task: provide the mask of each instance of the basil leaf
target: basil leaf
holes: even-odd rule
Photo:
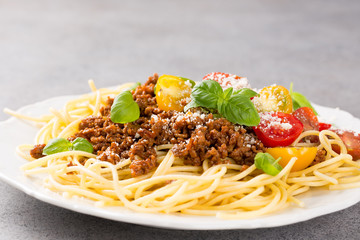
[[[233,92],[233,88],[231,87],[224,90],[223,97],[219,97],[218,99],[217,106],[218,111],[223,115],[221,112],[221,109],[225,109],[227,107],[228,101],[230,98]]]
[[[201,106],[198,104],[193,100],[191,100],[190,103],[187,104],[184,108],[184,112],[187,112],[189,109]]]
[[[280,158],[276,160],[268,153],[257,153],[257,155],[255,157],[255,164],[256,168],[257,168],[272,176],[276,176],[283,168],[278,163],[278,162],[280,159]]]
[[[223,95],[223,91],[219,83],[213,80],[204,80],[195,85],[193,89],[191,94],[191,98],[198,104],[203,107],[209,108],[212,109],[217,109],[217,103],[219,98],[224,96]]]
[[[200,106],[205,108],[218,110],[219,113],[228,120],[234,123],[250,126],[257,126],[260,122],[260,118],[258,113],[254,105],[249,98],[256,96],[258,94],[250,89],[246,88],[234,91],[232,87],[228,88],[223,91],[219,83],[213,80],[204,80],[196,85],[193,89],[191,96],[192,100],[185,108],[185,112],[192,107],[196,107]]]
[[[140,117],[140,110],[138,105],[133,99],[133,97],[130,91],[124,91],[117,95],[115,99],[111,108],[111,121],[115,123],[125,123],[132,122],[136,120]]]
[[[84,138],[78,137],[72,142],[72,146],[73,150],[82,151],[86,152],[93,153],[94,150],[92,144]]]
[[[294,111],[298,109],[298,108],[302,108],[301,107],[298,103],[299,102],[297,102],[293,99],[292,98],[293,105],[293,109]]]
[[[179,77],[180,79],[186,82],[187,81],[189,81],[191,84],[191,88],[192,88],[196,85],[195,81],[192,80],[187,78],[181,77]]]
[[[234,94],[240,94],[245,96],[249,98],[250,98],[254,97],[258,95],[258,93],[248,88],[242,88],[242,89],[235,91]]]
[[[49,141],[45,148],[43,150],[43,154],[45,155],[49,155],[62,152],[74,150],[83,151],[91,153],[93,153],[93,148],[92,144],[85,139],[83,138],[77,137],[72,143],[66,139],[62,138],[55,138]]]
[[[256,108],[248,96],[239,94],[233,95],[228,99],[224,99],[223,101],[219,101],[219,106],[218,110],[226,119],[230,121],[241,125],[252,126],[257,126],[260,122],[260,118]]]
[[[71,142],[63,138],[54,138],[48,142],[46,146],[43,150],[43,154],[45,155],[49,155],[61,152],[70,151],[72,147],[72,146]]]
[[[233,93],[233,89],[231,86],[229,89],[228,87],[225,91],[224,89],[223,98],[225,99],[229,99]]]
[[[291,83],[290,86],[290,95],[292,99],[293,103],[293,107],[294,111],[298,109],[298,108],[305,107],[309,107],[313,110],[316,115],[318,115],[318,114],[311,104],[307,99],[305,96],[300,93],[296,92],[293,92],[293,83]]]
[[[294,110],[295,110],[302,107],[309,107],[313,110],[316,115],[318,115],[318,114],[311,104],[306,98],[306,97],[301,94],[297,92],[293,92],[291,96],[293,101],[293,106]]]

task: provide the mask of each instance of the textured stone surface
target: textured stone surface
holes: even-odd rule
[[[88,91],[87,80],[92,77],[100,87],[115,85],[127,81],[143,81],[154,72],[185,76],[197,80],[210,71],[222,71],[247,76],[254,87],[259,88],[276,82],[288,86],[292,80],[297,91],[302,92],[316,103],[344,109],[360,118],[359,98],[360,54],[360,1],[310,1],[306,3],[280,0],[264,1],[163,1],[70,1],[0,1],[0,110],[6,106],[13,109],[54,96],[83,93]],[[301,223],[270,229],[221,231],[179,231],[151,228],[106,220],[69,211],[38,201],[0,181],[0,239],[146,239],[255,239],[259,238],[274,239],[360,239],[360,204],[345,210]],[[0,121],[8,117],[0,112]]]

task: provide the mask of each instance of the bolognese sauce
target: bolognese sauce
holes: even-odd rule
[[[155,74],[149,78],[145,84],[139,86],[132,91],[133,97],[140,109],[140,118],[133,122],[123,124],[111,122],[110,111],[114,99],[108,97],[107,104],[100,109],[101,116],[90,116],[82,120],[79,125],[79,131],[67,140],[71,141],[78,137],[86,138],[93,146],[94,153],[98,155],[99,160],[115,164],[124,159],[130,158],[132,162],[130,166],[132,176],[138,176],[148,173],[156,167],[156,146],[164,144],[174,144],[171,149],[175,156],[184,159],[184,163],[188,165],[200,166],[205,159],[212,165],[228,162],[227,158],[233,159],[237,164],[251,166],[254,162],[254,158],[258,152],[265,152],[266,149],[250,127],[234,124],[224,118],[216,118],[213,113],[206,112],[200,108],[195,108],[185,113],[172,110],[164,111],[158,108],[154,91],[159,76]],[[46,145],[42,144],[34,146],[34,149],[30,152],[32,157],[37,158],[43,157],[42,150]],[[325,153],[319,152],[316,159],[319,163],[325,159]],[[189,102],[183,101],[181,104],[185,105]]]
[[[222,163],[229,157],[239,164],[244,165],[249,165],[253,164],[256,153],[266,150],[251,129],[236,125],[223,118],[215,118],[213,114],[204,112],[199,109],[193,109],[186,113],[175,111],[163,111],[157,107],[154,90],[159,75],[155,74],[144,84],[132,91],[134,100],[138,103],[140,110],[140,118],[134,122],[123,124],[113,123],[110,118],[110,109],[114,99],[109,98],[107,105],[102,107],[100,117],[91,116],[82,120],[79,126],[80,131],[71,138],[82,137],[88,140],[94,146],[94,152],[98,155],[100,160],[110,162],[114,164],[125,158],[130,158],[132,162],[130,168],[133,176],[138,176],[147,173],[156,167],[156,155],[155,146],[166,144],[174,144],[172,150],[175,156],[184,159],[185,164],[200,166],[204,159],[209,159],[211,165]]]

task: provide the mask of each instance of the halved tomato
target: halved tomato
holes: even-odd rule
[[[265,146],[269,147],[288,146],[302,133],[303,129],[303,125],[300,121],[290,114],[285,113],[281,112],[267,112],[260,114],[261,119],[259,125],[253,128],[256,134]]]
[[[273,111],[277,112],[292,113],[293,109],[292,99],[289,92],[285,87],[281,86],[273,85],[275,86],[269,86],[264,88],[259,92],[259,96],[254,98],[255,100],[254,99],[255,104],[259,111],[264,112],[268,112]]]
[[[213,72],[208,74],[203,77],[203,80],[213,80],[218,82],[223,89],[231,87],[236,90],[243,88],[250,88],[247,78],[238,76],[233,74],[218,72]]]
[[[160,109],[167,111],[171,110],[182,111],[184,107],[181,103],[182,99],[190,97],[191,91],[191,84],[192,86],[191,80],[175,76],[169,75],[163,75],[158,78],[155,90],[156,100],[158,105]]]
[[[341,138],[345,145],[349,154],[353,157],[353,160],[357,160],[360,159],[360,134],[353,131],[349,131],[337,129],[335,130],[330,130],[334,132]],[[337,145],[333,145],[333,150],[339,152],[339,148]]]
[[[298,109],[292,114],[297,118],[297,119],[301,121],[304,127],[304,131],[311,130],[319,130],[319,125],[318,118],[310,107],[302,107]]]
[[[275,148],[268,148],[266,151],[276,159],[281,158],[278,163],[284,168],[293,157],[297,157],[297,159],[291,170],[293,172],[302,170],[306,168],[312,163],[316,156],[317,152],[317,147],[302,147],[298,148],[294,147],[288,147],[282,148],[279,147]]]
[[[319,122],[319,131],[327,130],[331,128],[332,125],[331,124]]]

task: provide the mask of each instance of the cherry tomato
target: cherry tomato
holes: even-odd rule
[[[264,88],[259,92],[259,96],[254,98],[254,102],[256,107],[257,107],[260,112],[268,112],[273,111],[277,112],[292,113],[293,109],[293,106],[292,99],[288,90],[284,87],[275,85],[276,86],[269,86]]]
[[[166,111],[173,110],[179,111],[183,111],[184,106],[181,105],[181,101],[182,99],[190,97],[191,91],[191,83],[185,79],[175,76],[167,75],[163,75],[159,77],[157,82],[155,91],[156,99],[159,108]]]
[[[302,107],[298,109],[292,115],[301,121],[304,127],[304,131],[311,130],[319,130],[319,124],[317,116],[315,114],[311,108],[307,107]]]
[[[306,168],[312,163],[316,156],[317,152],[317,147],[302,147],[298,148],[294,147],[287,147],[283,148],[268,148],[266,151],[276,159],[281,158],[278,163],[284,168],[293,157],[297,157],[297,159],[291,170],[293,172],[302,170]]]
[[[303,130],[303,126],[300,121],[290,114],[285,113],[281,112],[269,112],[260,114],[261,120],[258,126],[254,127],[253,128],[256,134],[265,146],[269,147],[288,146],[301,134]]]
[[[237,75],[219,72],[214,72],[208,74],[203,77],[203,80],[213,80],[218,82],[222,88],[227,88],[232,87],[236,90],[243,88],[250,88],[247,78],[238,76]]]
[[[332,125],[330,124],[320,122],[319,125],[319,131],[327,130],[331,128]]]
[[[360,159],[360,134],[352,131],[340,130],[336,129],[338,130],[331,130],[333,131],[341,138],[345,145],[349,154],[353,157],[353,160],[357,160]],[[339,148],[337,145],[333,145],[333,147],[334,151],[339,152],[340,149]]]

